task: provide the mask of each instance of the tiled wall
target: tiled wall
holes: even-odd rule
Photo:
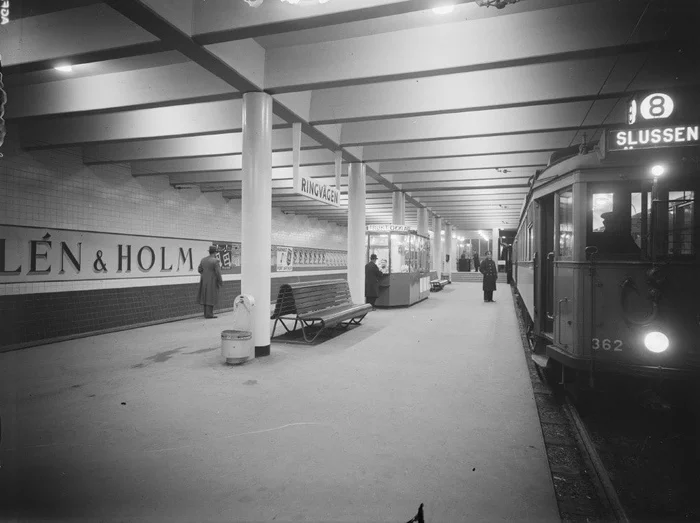
[[[94,334],[153,324],[202,315],[202,307],[196,303],[198,283],[85,291],[0,296],[0,316],[3,320],[0,324],[0,351],[34,346],[50,340],[69,339]],[[271,305],[276,298],[280,285],[284,283],[322,279],[346,279],[346,274],[307,275],[301,274],[272,278],[270,299]],[[215,312],[231,310],[235,298],[241,292],[241,281],[225,281],[220,293],[219,307],[215,308]]]
[[[239,200],[225,201],[219,193],[200,193],[198,189],[176,190],[170,187],[167,176],[133,177],[128,164],[84,166],[80,148],[42,151],[22,151],[8,140],[3,147],[4,158],[0,159],[0,224],[39,227],[225,241],[241,241],[241,213]],[[166,281],[128,280],[116,290],[113,282],[93,281],[49,283],[0,284],[0,308],[3,318],[0,334],[0,347],[23,342],[36,338],[37,334],[32,325],[48,319],[49,310],[63,309],[62,318],[75,324],[74,333],[92,331],[96,325],[106,325],[98,316],[114,315],[114,307],[123,301],[130,303],[143,299],[143,304],[154,303],[151,310],[143,310],[138,317],[161,321],[197,312],[200,308],[193,303],[184,308],[163,313],[159,301],[174,291],[186,301],[197,285],[197,277],[169,278],[171,285],[163,285]],[[307,217],[286,215],[273,208],[271,244],[342,250],[347,250],[347,228]],[[79,298],[87,303],[106,303],[104,307],[91,311],[92,320],[81,316],[81,312],[68,312],[66,304],[73,298]],[[227,277],[226,288],[234,293],[241,283]],[[130,295],[137,284],[140,292],[138,300]],[[54,329],[54,335],[67,336],[65,326],[59,335]],[[335,272],[328,277],[341,277]],[[9,312],[15,309],[23,314]],[[323,275],[310,276],[322,279]]]

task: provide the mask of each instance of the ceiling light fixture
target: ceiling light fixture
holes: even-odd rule
[[[280,0],[284,3],[289,3],[293,5],[307,5],[324,4],[330,1],[328,0]],[[264,0],[242,0],[252,7],[258,7],[263,4]]]
[[[503,9],[506,5],[515,3],[520,0],[475,0],[476,4],[481,7],[489,7],[493,6],[499,9]]]
[[[444,5],[446,6],[441,6],[433,8],[432,10],[435,14],[442,15],[448,14],[454,11],[454,5]]]
[[[64,66],[58,66],[54,68],[57,70],[63,72],[71,72],[72,70],[72,66],[70,65],[66,65]]]

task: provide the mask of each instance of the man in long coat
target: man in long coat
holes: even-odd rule
[[[365,265],[365,291],[366,303],[372,304],[372,310],[375,310],[375,303],[379,295],[379,281],[383,274],[376,263],[377,257],[376,253],[370,256],[370,262]]]
[[[479,267],[479,271],[483,274],[483,280],[484,302],[494,302],[493,297],[493,293],[496,289],[497,271],[497,267],[495,263],[492,259],[491,252],[487,251],[485,255],[486,259],[482,261]]]
[[[200,283],[197,303],[204,306],[204,317],[208,319],[217,317],[213,315],[213,309],[216,304],[217,306],[219,290],[222,285],[222,275],[219,261],[215,254],[217,250],[215,246],[209,246],[209,255],[201,260],[198,269],[200,275]]]

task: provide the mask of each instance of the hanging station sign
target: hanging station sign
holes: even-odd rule
[[[294,182],[294,188],[296,193],[300,194],[336,207],[340,207],[340,193],[337,189],[315,181],[307,177],[301,176],[296,176]]]
[[[313,180],[312,178],[301,175],[300,170],[301,128],[301,123],[293,123],[293,184],[294,192],[336,207],[340,207],[340,193],[339,189]],[[337,184],[339,184],[339,163],[336,159],[336,176]]]
[[[648,149],[700,145],[700,124],[694,122],[687,124],[688,117],[695,116],[688,106],[684,107],[684,98],[680,96],[672,96],[666,93],[656,92],[635,97],[628,102],[627,109],[627,128],[607,130],[606,147],[608,151],[617,151],[643,149]]]

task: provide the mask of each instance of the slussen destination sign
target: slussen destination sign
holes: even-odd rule
[[[648,149],[700,145],[700,125],[695,123],[687,124],[679,121],[690,116],[683,111],[684,102],[689,101],[680,96],[675,99],[668,94],[656,92],[642,97],[636,97],[628,102],[627,111],[627,121],[629,128],[607,130],[606,147],[608,151],[616,151],[640,149]],[[644,126],[657,122],[662,125],[648,127]]]
[[[614,151],[634,149],[644,149],[690,145],[698,145],[700,142],[699,137],[700,125],[688,126],[658,127],[653,128],[616,130],[608,131],[609,135],[608,148],[609,151]]]

